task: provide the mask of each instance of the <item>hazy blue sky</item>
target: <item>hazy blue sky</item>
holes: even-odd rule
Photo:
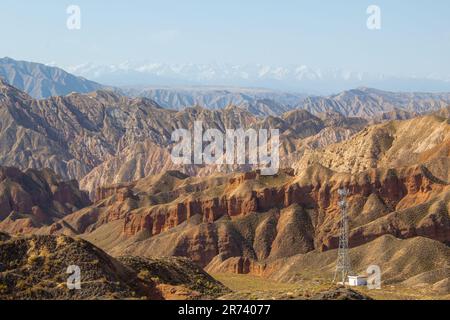
[[[358,71],[380,72],[400,74],[421,74],[437,73],[450,76],[450,0],[367,0],[289,1],[237,0],[217,1],[213,0],[115,1],[97,0],[49,1],[2,0],[0,4],[0,23],[1,29],[0,56],[43,62],[54,62],[59,65],[72,65],[90,62],[98,64],[117,64],[127,60],[139,62],[149,61],[175,63],[205,63],[218,62],[242,64],[253,63],[276,65],[304,64],[321,68],[340,67]],[[366,28],[366,10],[370,4],[380,5],[382,12],[382,30],[371,31]],[[71,3],[81,6],[82,30],[70,31],[66,28],[66,9]]]

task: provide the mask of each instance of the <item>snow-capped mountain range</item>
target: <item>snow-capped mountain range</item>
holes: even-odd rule
[[[117,65],[96,65],[91,63],[74,66],[64,66],[66,70],[72,73],[104,84],[120,86],[153,85],[210,85],[263,87],[281,90],[317,94],[333,93],[361,86],[374,87],[385,90],[400,91],[425,91],[429,92],[444,91],[450,91],[450,77],[440,77],[435,74],[424,76],[397,76],[378,73],[358,72],[341,69],[316,69],[303,65],[296,65],[284,67],[278,66],[270,66],[258,64],[249,65],[213,64],[197,64],[133,63],[128,61]]]

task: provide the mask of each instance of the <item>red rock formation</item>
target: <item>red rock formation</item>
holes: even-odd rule
[[[264,273],[266,267],[265,264],[260,263],[252,259],[245,257],[233,257],[225,259],[220,255],[213,259],[206,269],[207,272],[222,273],[247,274],[251,274],[257,276],[262,276]]]
[[[122,184],[116,185],[109,187],[100,187],[96,188],[94,196],[94,201],[97,202],[105,199],[114,195],[119,195],[120,199],[124,200],[126,198],[133,196],[132,189],[135,185],[131,183],[129,184]],[[118,201],[120,201],[119,198]]]
[[[29,170],[23,172],[15,168],[0,167],[0,229],[4,230],[12,234],[30,232],[39,227],[51,224],[62,217],[91,204],[86,193],[79,190],[77,181],[62,181],[56,176],[48,170],[39,171],[35,170]]]
[[[174,205],[165,205],[151,207],[146,214],[130,214],[125,220],[123,230],[126,235],[131,236],[143,230],[149,231],[152,236],[168,230],[186,221],[196,214],[201,215],[204,223],[211,223],[225,216],[233,217],[244,216],[252,212],[265,212],[274,208],[286,208],[294,204],[317,210],[319,214],[317,224],[319,225],[331,220],[335,221],[338,213],[338,198],[336,190],[341,186],[326,182],[322,184],[315,184],[303,186],[296,183],[277,188],[266,188],[241,197],[224,195],[210,199],[181,202]],[[422,202],[429,196],[431,191],[444,188],[434,183],[422,176],[421,170],[408,171],[405,175],[400,176],[394,171],[387,171],[382,178],[375,170],[368,173],[359,180],[345,182],[346,187],[350,190],[353,198],[366,198],[372,194],[377,194],[389,208],[398,209],[412,206]],[[319,232],[315,242],[324,250],[332,249],[337,246],[337,239],[328,233],[332,230],[322,230],[325,232]],[[238,184],[257,178],[257,173],[248,173],[232,179],[228,188],[236,188]],[[123,201],[125,192],[129,196],[129,190],[118,189],[116,195],[118,201]],[[435,225],[423,226],[420,230],[430,230]],[[360,243],[355,235],[355,243]],[[388,229],[383,232],[392,232]]]
[[[179,203],[171,207],[157,206],[150,209],[147,213],[139,215],[133,214],[127,216],[125,220],[123,230],[124,234],[131,236],[143,230],[149,231],[151,235],[156,235],[168,230],[184,222],[197,214],[202,216],[203,222],[207,223],[211,223],[226,215],[232,217],[245,215],[249,213],[258,211],[257,199],[253,193],[251,197],[246,199],[230,197],[215,198],[203,201],[198,200]]]
[[[168,254],[188,257],[202,266],[209,265],[215,256],[220,255],[223,263],[230,258],[237,258],[224,264],[227,270],[258,273],[258,264],[268,259],[277,259],[317,249],[324,251],[337,248],[339,227],[338,189],[344,186],[350,190],[350,247],[356,247],[383,235],[390,234],[400,238],[408,238],[420,235],[450,244],[450,220],[447,209],[450,187],[430,180],[418,166],[395,170],[375,169],[356,175],[336,174],[321,167],[317,167],[305,172],[305,176],[294,176],[284,173],[277,177],[263,177],[255,173],[242,174],[226,179],[222,177],[212,180],[197,179],[190,181],[185,178],[176,181],[170,180],[170,188],[164,179],[158,179],[156,187],[152,179],[131,185],[112,186],[98,191],[99,202],[89,210],[84,210],[75,218],[67,221],[74,229],[88,233],[105,223],[118,220],[123,222],[122,235],[130,238],[140,233],[150,246],[167,237],[171,239],[162,251],[157,247],[152,247],[151,254]],[[165,233],[185,222],[191,222],[175,233]],[[136,252],[143,252],[143,247],[137,241]],[[242,221],[247,221],[245,226],[241,226]],[[60,227],[55,227],[56,232],[60,232]]]

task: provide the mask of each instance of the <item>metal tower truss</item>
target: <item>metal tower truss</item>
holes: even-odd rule
[[[344,188],[338,190],[339,198],[339,205],[341,213],[340,230],[339,243],[338,256],[337,260],[336,269],[333,282],[338,282],[344,284],[346,283],[349,275],[351,275],[351,264],[349,254],[349,235],[348,214],[347,212],[348,208],[347,197],[349,194],[349,190]]]

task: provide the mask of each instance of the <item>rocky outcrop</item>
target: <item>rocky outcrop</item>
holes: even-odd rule
[[[227,288],[189,260],[181,258],[161,258],[149,259],[137,257],[121,257],[116,260],[98,248],[87,242],[60,235],[60,236],[46,236],[20,237],[7,241],[0,239],[0,299],[53,300],[138,299],[162,300],[167,299],[212,299],[229,292]],[[71,290],[66,284],[69,278],[75,271],[75,266],[79,266],[81,290]]]
[[[224,260],[222,255],[218,255],[210,262],[206,268],[206,271],[214,273],[223,273],[246,274],[250,274],[260,276],[264,274],[265,265],[260,263],[255,260],[245,257],[232,257]]]
[[[0,229],[8,232],[12,234],[29,232],[40,227],[51,224],[59,219],[91,204],[87,194],[79,190],[77,181],[63,181],[48,170],[41,171],[29,170],[23,172],[15,168],[0,167]]]
[[[197,265],[190,260],[185,258],[175,257],[147,258],[127,256],[117,258],[120,262],[136,271],[141,279],[155,282],[157,287],[166,299],[184,299],[188,300],[201,299],[209,299],[216,298],[230,292],[230,290],[212,277]]]
[[[0,242],[0,299],[37,300],[51,299],[68,300],[141,298],[154,299],[163,299],[162,294],[155,288],[155,283],[148,279],[144,280],[139,279],[135,271],[123,265],[116,260],[86,241],[76,240],[63,236],[56,237],[46,236],[19,238],[5,242]],[[66,284],[70,275],[65,272],[71,266],[79,266],[81,279],[81,290],[70,290]],[[72,269],[72,274],[76,269]]]
[[[174,205],[170,204],[151,207],[147,213],[139,215],[128,215],[124,223],[124,233],[131,236],[143,230],[149,231],[152,236],[168,230],[184,222],[195,214],[202,216],[202,222],[211,223],[225,216],[233,218],[243,216],[253,212],[265,212],[275,208],[286,208],[292,205],[298,205],[325,213],[337,212],[337,195],[336,190],[340,186],[323,181],[321,184],[303,185],[296,183],[289,183],[280,187],[264,188],[257,190],[253,190],[246,195],[237,196],[224,192],[223,196],[210,199],[201,199],[179,202]],[[420,169],[408,169],[400,175],[396,170],[375,171],[360,175],[353,181],[344,181],[354,198],[367,198],[374,193],[382,198],[384,205],[392,210],[410,206],[420,204],[420,197],[426,198],[443,190],[442,186],[435,184],[424,176]],[[230,183],[225,189],[239,188],[237,181],[245,181],[251,174],[230,179]],[[326,217],[316,216],[319,220]],[[412,203],[407,203],[410,198]]]
[[[94,201],[97,202],[108,198],[112,196],[115,196],[117,201],[120,202],[126,201],[124,200],[133,197],[133,193],[132,188],[133,188],[133,184],[119,184],[121,185],[117,185],[109,187],[101,187],[97,188],[95,192]]]
[[[234,197],[230,198],[224,197],[205,200],[195,200],[182,203],[178,203],[174,206],[169,208],[162,206],[156,206],[152,208],[146,213],[138,216],[134,215],[128,215],[125,219],[123,232],[129,236],[133,235],[144,230],[149,232],[152,235],[156,235],[175,227],[189,219],[194,215],[201,215],[203,223],[211,223],[225,216],[235,217],[236,216],[244,216],[249,213],[257,211],[258,207],[258,198],[252,195],[251,197],[243,199]]]
[[[449,242],[450,227],[448,209],[449,186],[433,181],[421,165],[400,169],[374,169],[355,175],[336,173],[319,165],[313,165],[298,175],[293,175],[292,170],[281,171],[277,176],[265,177],[256,172],[228,175],[218,175],[208,178],[190,178],[185,175],[173,172],[143,179],[136,182],[99,189],[97,203],[91,207],[71,215],[63,220],[69,227],[58,228],[57,233],[72,230],[95,242],[102,238],[102,226],[114,225],[115,235],[123,241],[106,244],[105,249],[115,254],[165,255],[186,256],[202,266],[208,266],[209,270],[234,270],[238,272],[262,272],[265,262],[315,251],[327,251],[337,248],[339,231],[339,211],[337,190],[344,186],[349,189],[350,247],[356,247],[388,234],[405,239],[420,235],[445,243]]]

